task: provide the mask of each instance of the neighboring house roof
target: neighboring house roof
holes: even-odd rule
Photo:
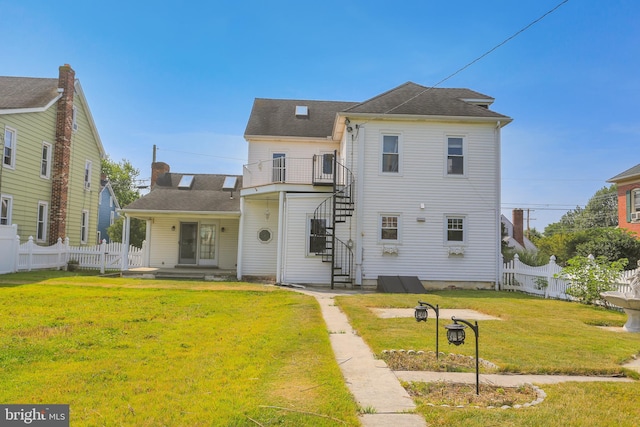
[[[537,247],[525,236],[523,236],[524,243],[524,247],[513,237],[514,233],[514,226],[512,222],[505,216],[501,214],[501,222],[504,226],[504,230],[506,231],[506,236],[503,236],[502,240],[509,246],[518,250],[528,250],[537,251]]]
[[[245,137],[258,136],[275,136],[324,138],[332,136],[337,115],[375,115],[455,117],[501,120],[504,126],[513,119],[488,109],[489,105],[493,103],[494,99],[478,92],[467,89],[451,88],[431,88],[408,82],[391,90],[360,103],[352,102],[272,99],[256,98],[252,110],[245,132]],[[295,114],[296,106],[308,106],[308,116],[302,117]]]
[[[58,90],[58,79],[54,78],[4,77],[0,75],[0,110],[23,110],[44,111],[61,96]]]
[[[106,189],[108,193],[112,199],[115,207],[116,209],[120,209],[120,206],[112,187],[109,181],[102,181],[101,179],[101,189],[100,194],[101,192],[101,198],[103,197],[102,195],[105,194]]]
[[[146,211],[180,213],[212,213],[217,212],[240,213],[240,197],[239,190],[242,186],[242,177],[238,175],[200,174],[185,174],[168,172],[159,176],[151,192],[123,208],[123,212],[134,212]],[[237,177],[237,189],[233,192],[223,190],[223,184],[227,176]],[[183,189],[179,188],[182,176],[193,176],[192,187]]]
[[[611,182],[614,183],[629,179],[636,178],[640,178],[640,164],[637,165],[607,180],[607,182]]]
[[[58,78],[41,78],[0,76],[0,114],[11,114],[37,112],[41,112],[45,111],[53,105],[62,95],[62,89],[57,88],[59,83]],[[74,86],[76,93],[79,94],[84,101],[87,118],[90,124],[90,129],[98,145],[99,150],[102,157],[106,156],[106,154],[82,88],[78,79],[75,79]]]

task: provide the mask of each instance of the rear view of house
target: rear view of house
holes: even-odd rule
[[[353,286],[375,286],[379,276],[416,276],[427,286],[491,287],[500,280],[500,130],[512,119],[489,109],[494,99],[471,90],[431,88],[409,82],[363,102],[256,99],[244,135],[249,144],[248,164],[244,166],[238,256],[238,277],[269,276],[280,282]]]

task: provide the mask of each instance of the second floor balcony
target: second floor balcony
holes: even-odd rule
[[[323,186],[328,186],[333,185],[335,163],[333,154],[314,155],[307,158],[291,158],[284,155],[274,154],[273,159],[265,160],[245,165],[243,166],[243,187],[248,188],[274,184],[293,184]]]

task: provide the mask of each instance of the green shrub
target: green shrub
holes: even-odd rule
[[[584,304],[592,304],[596,301],[600,301],[600,293],[613,290],[617,281],[619,281],[621,274],[628,262],[626,258],[610,262],[603,255],[597,258],[577,256],[567,260],[567,265],[556,277],[569,281],[570,283],[567,289],[567,294],[577,299]]]

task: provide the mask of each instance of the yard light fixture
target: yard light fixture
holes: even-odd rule
[[[447,337],[450,344],[459,345],[464,344],[465,338],[465,325],[469,326],[473,331],[475,335],[476,365],[476,394],[479,395],[479,354],[478,337],[479,333],[477,320],[474,324],[462,319],[457,319],[452,315],[453,324],[445,325],[447,332]],[[458,322],[465,324],[461,326]]]
[[[419,300],[419,306],[415,307],[414,316],[417,322],[424,321],[426,322],[428,318],[428,307],[432,308],[435,312],[436,316],[436,358],[438,361],[439,355],[439,308],[437,304],[434,306],[428,303]]]

